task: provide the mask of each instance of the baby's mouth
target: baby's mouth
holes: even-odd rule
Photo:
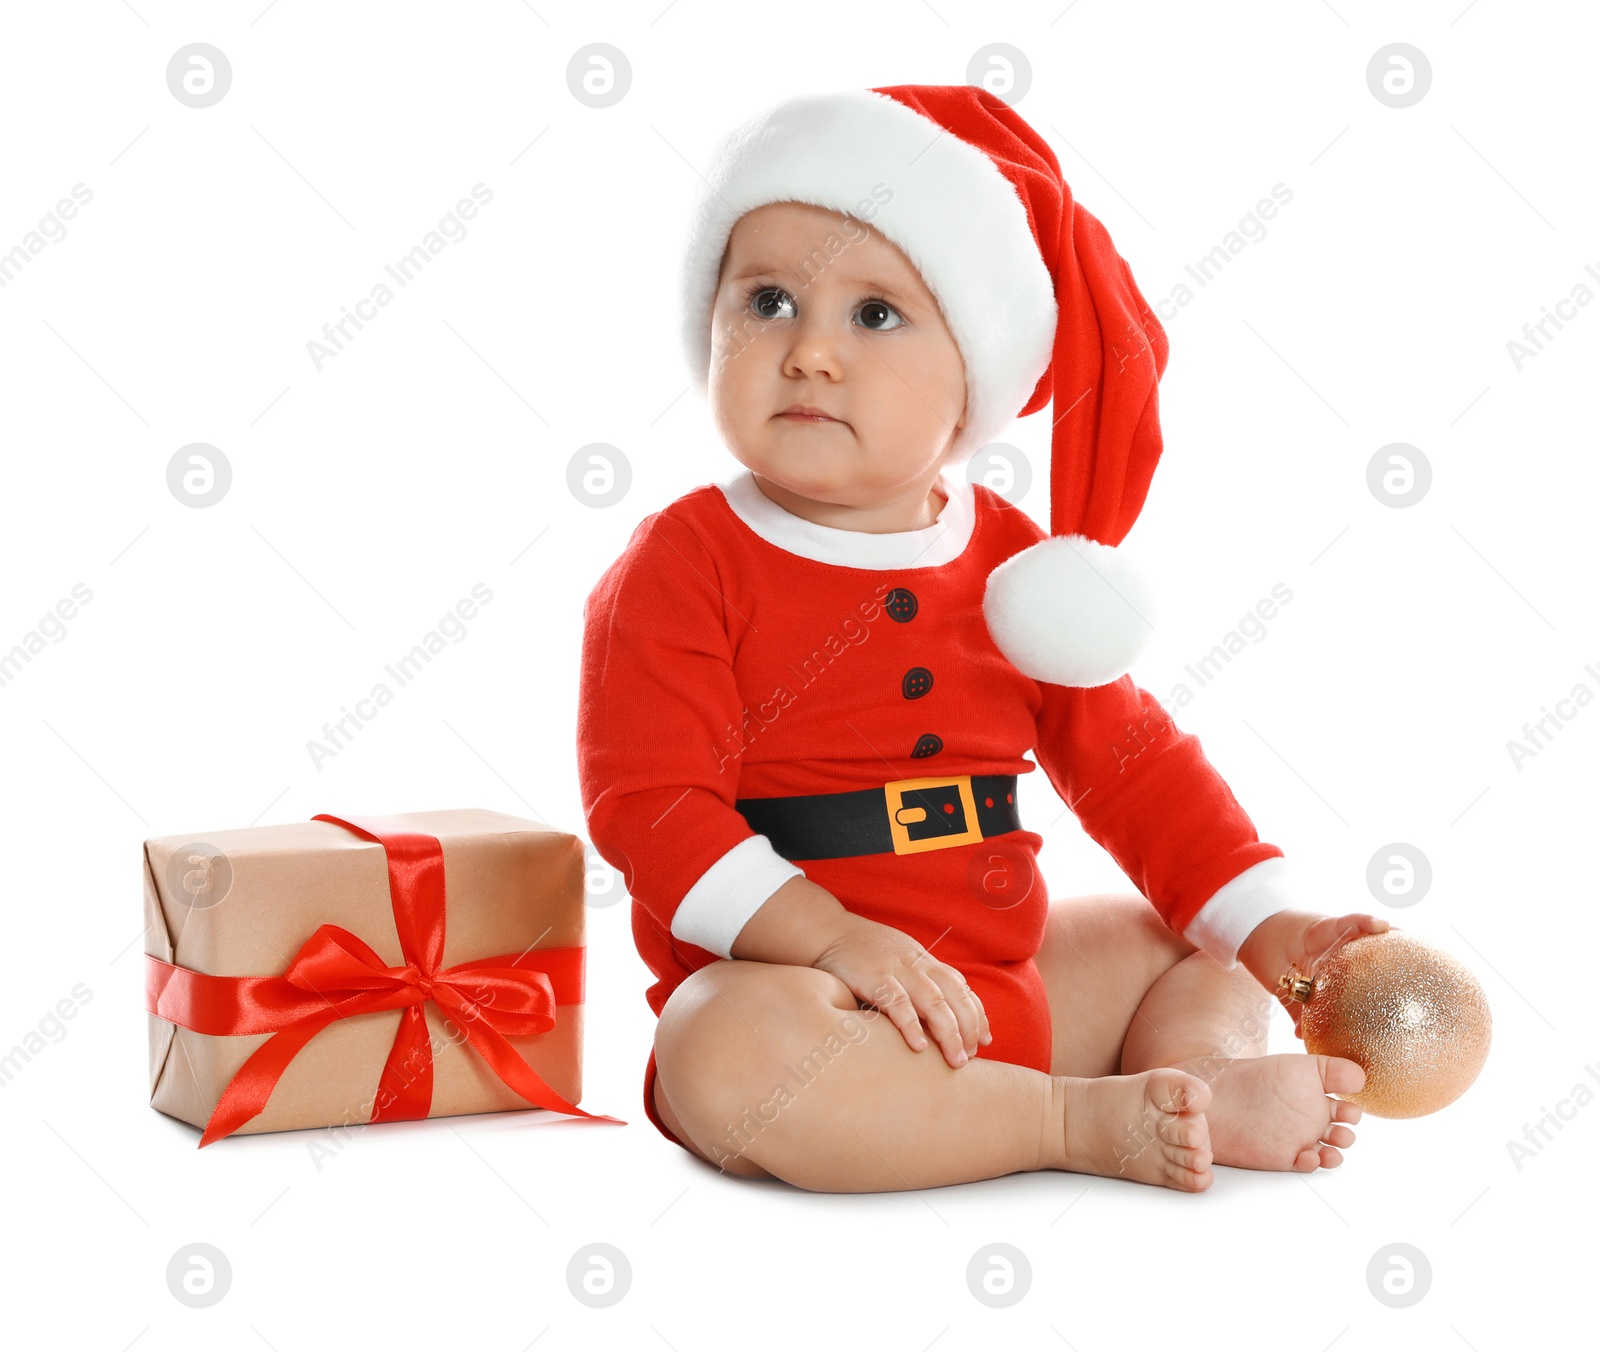
[[[774,416],[778,419],[805,424],[822,425],[834,424],[845,425],[842,419],[810,407],[798,407],[784,410]]]

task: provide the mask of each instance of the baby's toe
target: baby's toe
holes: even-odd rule
[[[1348,1147],[1354,1143],[1355,1135],[1346,1125],[1333,1125],[1324,1135],[1323,1140],[1330,1146]]]
[[[1330,1094],[1359,1092],[1365,1085],[1366,1073],[1360,1065],[1352,1060],[1335,1056],[1319,1055],[1320,1073],[1324,1091]]]
[[[1336,1100],[1333,1105],[1332,1121],[1353,1124],[1359,1121],[1362,1115],[1362,1109],[1354,1104],[1341,1100]]]
[[[1160,1123],[1158,1130],[1163,1140],[1173,1147],[1181,1149],[1209,1149],[1209,1131],[1206,1117],[1199,1113],[1183,1113],[1164,1120]]]
[[[1149,1087],[1150,1098],[1161,1113],[1172,1114],[1203,1113],[1211,1104],[1212,1092],[1209,1084],[1198,1076],[1173,1068],[1161,1068],[1152,1072]]]
[[[1331,1169],[1340,1165],[1343,1160],[1342,1153],[1336,1148],[1331,1145],[1323,1145],[1319,1150],[1322,1167]]]

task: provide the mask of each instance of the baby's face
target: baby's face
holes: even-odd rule
[[[709,392],[715,422],[729,449],[744,466],[801,497],[846,506],[871,508],[935,476],[966,416],[965,364],[934,297],[904,254],[868,224],[806,203],[767,204],[742,216],[730,234],[712,312],[713,338]],[[793,404],[820,408],[834,421],[782,416]]]

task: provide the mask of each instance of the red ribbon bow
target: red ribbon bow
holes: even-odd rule
[[[362,1013],[399,1008],[405,1010],[381,1076],[370,1122],[426,1118],[433,1098],[433,1053],[423,1008],[430,1000],[447,1013],[502,1081],[534,1105],[568,1114],[624,1124],[616,1117],[589,1113],[568,1102],[531,1069],[505,1037],[549,1032],[555,1025],[555,1006],[583,1001],[583,948],[535,949],[481,959],[440,970],[446,929],[443,853],[438,838],[406,830],[382,818],[343,819],[321,813],[311,819],[332,822],[383,846],[387,860],[391,901],[405,965],[391,968],[358,936],[333,923],[320,926],[299,950],[282,976],[228,977],[205,974],[146,955],[146,1008],[162,1019],[206,1035],[275,1034],[253,1052],[226,1087],[201,1136],[200,1148],[230,1134],[262,1112],[281,1074],[306,1043],[330,1023]]]

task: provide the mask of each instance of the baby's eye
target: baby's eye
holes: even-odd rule
[[[758,317],[767,320],[793,317],[793,301],[782,289],[774,287],[759,287],[750,293],[748,304]],[[787,304],[788,314],[778,312],[776,307]]]
[[[863,326],[874,332],[890,332],[904,324],[905,320],[894,307],[881,300],[871,299],[861,303],[857,313],[866,317]],[[895,322],[885,322],[891,319]]]

